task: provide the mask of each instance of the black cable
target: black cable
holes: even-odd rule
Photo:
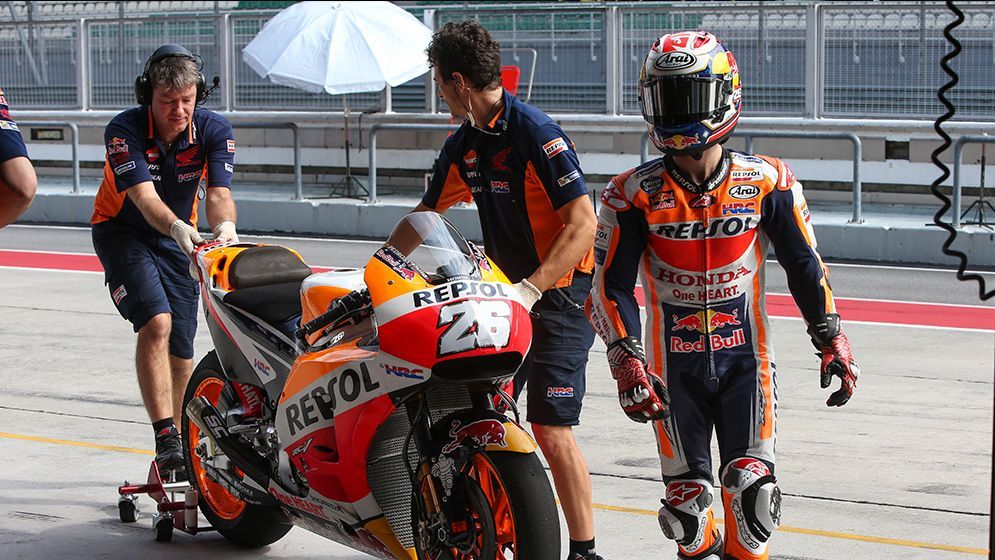
[[[957,17],[943,29],[943,35],[953,48],[941,58],[940,66],[951,79],[937,90],[937,98],[947,109],[946,113],[937,118],[934,124],[934,129],[943,140],[942,144],[932,152],[931,159],[935,166],[940,169],[941,175],[931,185],[931,191],[943,203],[932,219],[936,225],[947,231],[948,235],[942,246],[942,253],[957,258],[959,262],[956,274],[957,279],[961,281],[978,281],[979,298],[983,301],[995,296],[995,289],[986,292],[985,278],[979,274],[965,273],[968,265],[967,254],[950,248],[956,238],[958,231],[941,219],[951,206],[950,199],[939,190],[940,185],[951,175],[949,169],[938,157],[951,146],[951,138],[940,126],[955,115],[956,107],[946,98],[946,93],[959,83],[959,75],[948,64],[962,52],[962,46],[951,32],[966,20],[963,13],[952,0],[947,0],[946,5]]]

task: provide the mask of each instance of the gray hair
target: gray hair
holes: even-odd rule
[[[200,71],[197,62],[184,56],[171,56],[160,61],[152,66],[148,73],[150,82],[153,88],[159,86],[171,91],[180,91],[192,85],[197,85],[200,79]]]

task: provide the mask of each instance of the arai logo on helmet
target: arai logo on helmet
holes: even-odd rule
[[[668,52],[657,57],[653,64],[654,68],[663,71],[672,71],[684,69],[694,66],[697,62],[697,58],[692,54],[684,52]]]

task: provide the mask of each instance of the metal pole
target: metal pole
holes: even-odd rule
[[[293,135],[294,155],[294,165],[295,189],[294,200],[303,200],[302,179],[301,154],[301,143],[299,127],[296,123],[289,123]]]
[[[620,86],[618,69],[622,50],[619,29],[619,14],[617,6],[610,6],[605,11],[605,55],[604,60],[606,75],[606,111],[610,116],[620,113]]]
[[[640,164],[647,162],[649,159],[649,140],[648,131],[644,130],[641,136],[640,147]]]
[[[814,118],[821,113],[820,102],[822,97],[820,77],[821,51],[824,47],[820,39],[821,35],[819,28],[821,24],[819,6],[811,3],[806,9],[805,73],[805,115],[809,118]]]
[[[953,206],[952,227],[957,228],[961,228],[960,208],[961,210],[961,166],[963,146],[968,141],[969,136],[961,136],[955,141],[953,146],[954,150],[953,183]]]
[[[86,111],[90,109],[89,78],[89,64],[88,41],[86,37],[87,30],[86,19],[80,18],[78,24],[76,42],[76,52],[77,64],[76,73],[77,99],[80,110]]]
[[[8,7],[14,26],[34,77],[37,85],[43,85],[42,78],[21,25],[12,2],[8,0],[6,3]]]
[[[221,35],[220,62],[219,72],[221,76],[223,86],[222,93],[222,109],[227,112],[232,112],[234,91],[232,76],[234,75],[233,69],[232,44],[232,27],[230,23],[230,17],[227,13],[222,15],[218,23],[219,29]],[[215,2],[215,11],[219,7]]]
[[[860,173],[862,158],[862,144],[860,139],[854,133],[848,133],[853,144],[853,214],[850,223],[863,223],[862,214],[862,185]]]
[[[377,142],[377,134],[381,125],[375,124],[369,129],[369,160],[368,175],[369,179],[368,183],[368,196],[367,200],[368,204],[374,204],[377,199],[377,183],[376,164]]]
[[[745,136],[744,149],[746,153],[753,154],[753,136],[747,132],[744,136]]]

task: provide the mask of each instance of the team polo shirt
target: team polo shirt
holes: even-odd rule
[[[10,116],[7,101],[4,92],[0,88],[0,163],[16,157],[28,157],[25,145],[17,125]]]
[[[205,109],[196,109],[186,134],[181,134],[169,150],[155,135],[153,118],[150,107],[142,106],[121,112],[105,128],[106,156],[103,179],[96,197],[92,224],[112,221],[125,224],[139,231],[152,234],[157,232],[146,221],[137,207],[125,194],[127,189],[144,182],[152,182],[158,195],[177,217],[196,227],[197,215],[198,189],[203,179],[208,188],[219,187],[230,188],[233,172],[235,142],[231,125],[222,116]]]
[[[435,165],[432,181],[422,201],[426,206],[442,213],[457,202],[474,200],[477,204],[486,252],[514,283],[531,275],[545,258],[556,236],[564,226],[556,210],[577,198],[588,195],[588,189],[573,144],[559,126],[543,112],[524,103],[504,90],[504,110],[487,128],[488,134],[465,124],[448,138]],[[593,252],[589,251],[577,266],[557,282],[557,286],[570,285],[574,270],[590,273],[593,268]]]

